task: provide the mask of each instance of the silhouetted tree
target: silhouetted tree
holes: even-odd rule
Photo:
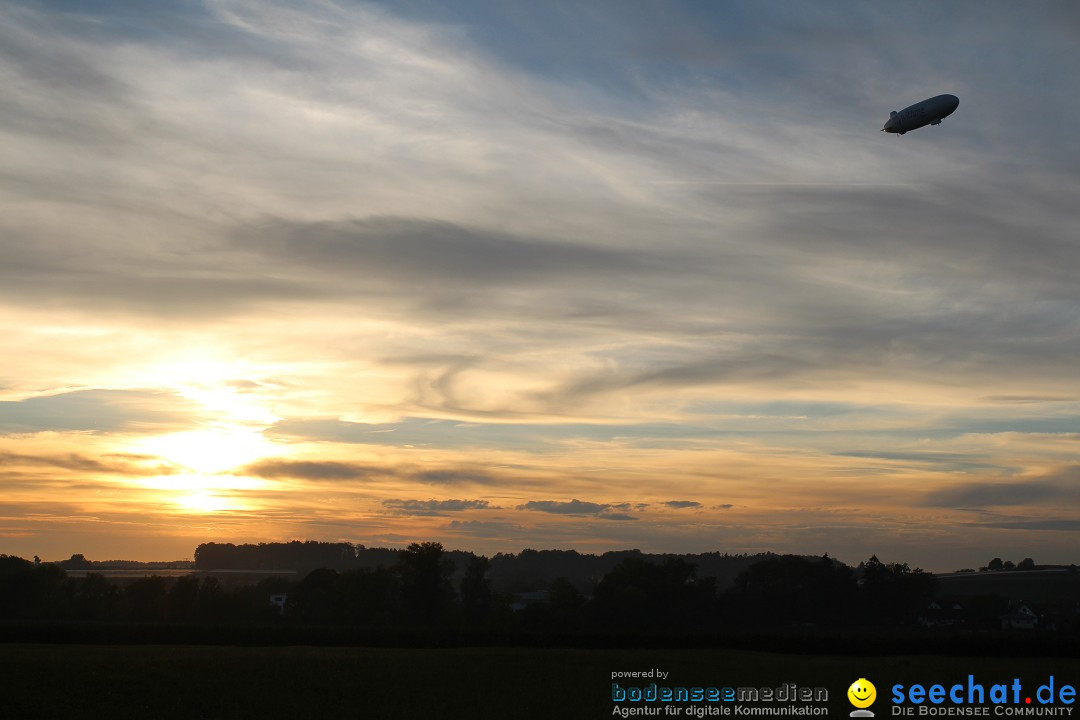
[[[25,559],[13,556],[0,555],[0,618],[43,618],[61,616],[67,609],[68,599],[66,576],[62,569],[52,564],[35,565]]]
[[[400,581],[402,603],[410,620],[432,625],[441,619],[453,600],[454,592],[449,580],[453,570],[453,562],[443,558],[443,546],[437,542],[411,543],[407,549],[399,553],[399,559],[395,568]]]
[[[338,582],[338,573],[330,569],[322,568],[310,572],[296,587],[289,599],[292,614],[302,620],[315,623],[329,623],[340,622],[343,618]]]
[[[234,569],[281,570],[308,571],[319,568],[329,568],[341,571],[351,569],[357,565],[357,550],[351,543],[334,543],[310,541],[292,541],[288,543],[268,543],[235,545],[231,544],[205,543],[198,546],[195,552],[195,565],[199,570]]]
[[[715,599],[715,582],[712,578],[697,580],[694,565],[683,560],[671,558],[660,564],[651,563],[636,557],[628,557],[621,562],[597,584],[594,592],[593,607],[596,622],[614,628],[632,630],[649,630],[662,627],[691,626],[698,625],[711,615]]]
[[[228,595],[217,578],[208,577],[203,579],[199,585],[198,594],[195,610],[195,617],[202,622],[221,622],[227,620],[229,616],[229,606]]]
[[[117,587],[106,579],[101,573],[90,573],[84,578],[77,582],[73,599],[73,614],[75,618],[83,620],[103,620],[112,617],[119,594]]]
[[[850,568],[828,557],[814,559],[793,555],[773,556],[756,563],[737,577],[735,592],[741,599],[742,611],[746,616],[760,621],[784,624],[798,622],[820,622],[841,619],[849,612],[856,589],[854,575]]]
[[[203,543],[195,548],[194,557],[196,568],[204,571],[208,570],[227,569],[235,547],[233,544]]]
[[[126,619],[142,622],[156,622],[164,619],[167,612],[167,599],[166,580],[158,575],[137,579],[127,586],[123,592],[121,600],[126,610]]]
[[[585,598],[569,580],[560,577],[555,579],[549,587],[548,594],[551,622],[554,627],[564,630],[575,629],[581,624],[583,607],[585,606]]]
[[[1000,571],[1003,567],[1003,563],[1001,558],[993,558],[987,565],[988,570],[993,571]]]
[[[200,582],[198,578],[192,577],[180,577],[174,581],[168,593],[168,618],[175,621],[189,621],[195,619],[200,589]]]
[[[492,595],[489,581],[486,576],[490,566],[490,561],[482,556],[472,556],[466,564],[464,576],[461,582],[460,593],[462,608],[466,621],[472,623],[480,623],[487,619],[491,610]]]
[[[906,563],[882,563],[875,555],[862,565],[862,580],[859,595],[864,617],[882,622],[900,622],[913,619],[926,605],[936,593],[937,582],[934,576],[917,568],[912,571]]]
[[[599,556],[580,553],[574,550],[544,550],[526,549],[517,554],[498,553],[491,558],[491,568],[488,574],[494,592],[508,592],[537,591],[547,589],[556,578],[564,578],[575,586],[582,593],[590,592],[597,581],[610,572],[626,558],[636,558],[656,563],[669,559],[681,559],[695,566],[697,578],[716,577],[718,587],[725,588],[732,585],[737,575],[755,562],[765,559],[773,554],[733,555],[717,552],[682,555],[647,555],[638,550],[608,552]]]
[[[385,566],[374,569],[363,569],[344,572],[338,578],[338,589],[342,596],[342,608],[345,621],[354,625],[383,625],[392,621],[398,597],[398,585],[396,577]]]
[[[1017,570],[1024,571],[1034,570],[1036,566],[1032,558],[1024,558],[1016,567]]]

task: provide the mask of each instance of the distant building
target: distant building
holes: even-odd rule
[[[521,612],[527,607],[534,605],[548,604],[549,600],[549,595],[548,591],[531,591],[527,592],[514,593],[514,600],[510,605],[511,610],[515,612]]]
[[[1022,603],[1000,616],[1002,625],[1002,629],[1010,629],[1033,630],[1039,625],[1039,615],[1026,604]]]
[[[278,594],[274,594],[270,596],[269,601],[270,606],[276,608],[279,614],[284,615],[287,598],[287,593],[280,593]]]
[[[962,624],[969,619],[965,607],[961,602],[954,600],[944,600],[940,601],[932,601],[920,615],[917,622],[926,627],[954,627]]]

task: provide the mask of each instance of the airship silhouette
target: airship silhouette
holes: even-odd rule
[[[953,113],[959,105],[959,100],[956,96],[949,94],[943,94],[914,104],[898,112],[894,111],[890,113],[890,117],[881,131],[902,135],[910,131],[929,125],[938,125],[946,117]]]

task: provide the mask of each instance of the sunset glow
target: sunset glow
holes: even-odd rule
[[[225,426],[188,432],[168,434],[141,439],[132,445],[134,450],[161,458],[167,462],[201,473],[217,473],[258,460],[275,452],[273,444],[264,437],[260,429],[235,426]]]

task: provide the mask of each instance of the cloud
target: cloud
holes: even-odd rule
[[[500,482],[500,478],[487,472],[473,469],[463,468],[456,469],[452,468],[429,470],[414,472],[408,476],[412,479],[426,484],[445,485],[450,485],[470,483],[481,484],[494,484]]]
[[[520,510],[535,511],[559,515],[582,516],[591,516],[602,519],[617,520],[637,520],[633,516],[623,513],[609,512],[614,509],[626,510],[630,508],[630,503],[606,504],[589,502],[573,499],[569,501],[530,501],[520,505],[516,509]]]
[[[549,390],[537,394],[538,398],[555,407],[563,407],[568,404],[580,402],[594,396],[637,389],[666,389],[775,380],[809,371],[815,365],[790,357],[759,355],[749,353],[744,356],[730,357],[709,357],[697,361],[656,367],[640,371],[623,370],[589,373]]]
[[[116,466],[109,465],[95,459],[85,457],[72,453],[67,455],[49,456],[39,456],[2,452],[0,456],[0,466],[38,466],[53,467],[84,472],[95,473],[113,471]]]
[[[290,478],[312,480],[344,480],[365,479],[386,473],[378,468],[372,466],[334,461],[295,461],[276,459],[270,459],[257,462],[240,469],[240,472],[269,479]]]
[[[433,500],[387,499],[382,504],[397,515],[434,516],[442,515],[448,512],[456,512],[473,509],[486,509],[490,506],[487,500]]]
[[[177,471],[172,467],[160,465],[148,466],[116,461],[112,458],[109,462],[73,453],[58,455],[31,455],[18,453],[0,452],[0,466],[29,467],[51,467],[83,473],[129,476],[152,476],[167,475]],[[127,459],[141,459],[145,460],[150,458],[132,458]]]
[[[48,446],[48,431],[92,433],[95,445],[224,421],[227,411],[178,396],[170,367],[213,356],[272,367],[261,375],[230,370],[220,388],[230,407],[251,402],[286,416],[264,434],[297,454],[250,465],[311,513],[305,482],[413,484],[423,491],[496,484],[509,496],[558,498],[604,488],[618,503],[543,500],[518,506],[544,527],[503,531],[561,542],[702,542],[701,527],[730,504],[648,518],[636,494],[664,471],[668,497],[739,496],[739,510],[769,518],[709,532],[709,543],[745,533],[760,545],[797,535],[804,519],[777,504],[834,508],[856,478],[873,473],[882,536],[919,537],[935,559],[947,527],[920,509],[1073,502],[1069,478],[1036,475],[1070,457],[1080,411],[1076,206],[1080,165],[1070,148],[1080,104],[1073,67],[1078,11],[1060,3],[1035,14],[1007,3],[989,3],[975,14],[941,3],[911,13],[855,2],[805,9],[776,4],[552,4],[167,1],[136,11],[126,4],[15,2],[0,3],[1,146],[0,303],[5,328],[0,434],[42,434],[7,457],[5,471],[77,476],[141,466],[77,447]],[[956,92],[962,105],[943,125],[892,139],[877,131],[889,111],[937,92]],[[386,538],[410,520],[382,514],[334,525],[369,524]],[[846,537],[845,530],[821,521],[814,539]],[[354,463],[334,442],[368,446]],[[784,474],[775,498],[753,495]],[[603,467],[603,483],[585,483],[583,470]],[[259,530],[286,537],[295,529],[282,523]],[[995,47],[1025,47],[1023,55],[985,52]],[[592,521],[640,516],[639,524]]]
[[[668,501],[663,503],[665,506],[676,509],[701,508],[702,504],[696,501]]]
[[[410,464],[397,464],[375,465],[332,460],[318,461],[291,460],[275,458],[258,461],[235,470],[232,474],[245,474],[270,479],[324,480],[331,481],[367,480],[390,477],[412,482],[431,485],[484,484],[500,483],[502,479],[498,476],[476,468],[450,465],[443,467],[420,470]]]
[[[929,506],[961,508],[1024,505],[1047,502],[1074,494],[1067,491],[1055,482],[1040,480],[1033,480],[1024,482],[1000,483],[976,483],[959,485],[942,489],[929,493],[924,499],[924,504]]]
[[[856,451],[836,453],[838,457],[845,457],[888,460],[906,466],[923,467],[930,466],[937,470],[948,472],[965,472],[995,470],[1000,467],[989,461],[986,456],[968,453],[958,453],[939,451],[906,452],[902,451]],[[964,426],[971,428],[971,420]]]
[[[1029,395],[991,395],[980,399],[988,403],[999,404],[1034,404],[1053,403],[1076,402],[1077,397],[1046,395],[1037,396]]]
[[[447,525],[450,530],[470,536],[486,538],[518,538],[526,528],[518,524],[501,520],[453,520]]]
[[[1046,531],[1055,532],[1074,532],[1080,530],[1080,519],[1070,518],[1051,518],[1049,519],[1029,519],[1005,520],[990,522],[978,523],[978,527],[1007,530]]]
[[[403,217],[372,217],[331,222],[303,223],[282,219],[265,221],[255,228],[245,228],[238,244],[290,267],[317,269],[321,277],[340,276],[350,281],[344,286],[360,293],[368,286],[410,287],[410,292],[430,292],[434,287],[448,286],[460,291],[475,290],[480,282],[486,293],[499,286],[531,284],[552,278],[590,280],[611,276],[622,277],[629,273],[652,274],[663,268],[664,255],[529,238],[456,224]]]
[[[405,445],[447,448],[482,447],[515,448],[525,450],[556,447],[568,440],[583,439],[596,442],[648,442],[660,439],[675,439],[716,436],[719,430],[692,423],[643,423],[562,422],[558,423],[520,422],[510,409],[503,413],[489,412],[467,422],[426,417],[406,417],[396,422],[382,423],[364,423],[339,420],[290,418],[280,421],[267,431],[269,435],[291,439],[300,438],[362,444],[401,446]]]
[[[523,154],[530,172],[577,177],[580,171],[544,157],[536,142],[568,131],[550,123],[559,112],[535,112],[538,86],[489,63],[454,30],[411,24],[373,6],[268,6],[256,14],[234,2],[152,12],[156,19],[97,8],[77,17],[28,5],[10,7],[5,16],[4,68],[20,79],[5,96],[0,131],[42,152],[33,166],[14,156],[10,191],[55,201],[45,213],[29,205],[5,218],[7,242],[0,252],[0,289],[11,302],[89,306],[112,311],[183,316],[242,312],[272,301],[324,301],[357,296],[379,306],[417,298],[430,309],[472,297],[479,311],[484,304],[477,286],[527,285],[556,280],[588,290],[590,278],[657,273],[665,255],[568,240],[566,233],[537,238],[528,227],[512,231],[490,222],[475,226],[445,216],[456,202],[444,191],[484,183],[489,194],[515,196],[498,178],[520,177]],[[269,187],[331,201],[312,221],[302,210],[308,201],[281,204],[262,195]],[[531,203],[550,207],[575,194],[545,181]],[[508,156],[493,169],[476,162],[478,147],[506,147]],[[137,156],[155,156],[137,180],[122,170]],[[60,146],[80,147],[78,168]],[[166,38],[153,25],[167,17],[171,30]],[[301,79],[338,77],[337,87]],[[347,43],[330,28],[353,27]],[[439,122],[448,114],[459,115],[462,124]],[[64,157],[64,170],[43,159]],[[358,141],[342,143],[341,129]]]
[[[880,103],[880,87],[865,74],[886,56],[917,63],[884,13],[781,17],[766,9],[717,23],[716,16],[656,18],[644,10],[621,17],[609,51],[635,56],[634,71],[599,50],[565,49],[582,60],[562,69],[600,72],[577,93],[541,74],[514,49],[489,34],[498,16],[513,30],[512,20],[496,12],[484,22],[434,10],[420,23],[401,7],[271,4],[258,13],[236,3],[156,10],[152,18],[104,10],[96,22],[27,5],[9,13],[11,68],[47,96],[120,139],[134,156],[161,157],[170,174],[102,194],[96,183],[48,177],[49,165],[18,171],[58,196],[50,214],[9,214],[0,272],[10,299],[179,316],[255,311],[268,303],[326,306],[347,299],[417,326],[452,318],[456,332],[479,348],[523,317],[560,320],[560,333],[606,326],[628,341],[607,351],[604,368],[557,374],[532,398],[559,412],[598,395],[721,385],[780,385],[817,378],[887,375],[947,382],[974,364],[987,376],[1035,362],[1045,377],[1065,378],[1076,351],[1075,286],[1067,272],[1080,251],[1059,222],[1070,210],[1056,177],[1037,176],[1020,188],[983,169],[994,155],[931,135],[906,151],[924,162],[903,163],[899,148],[853,134]],[[835,95],[822,129],[842,121],[843,136],[798,127],[799,142],[788,142],[788,108]],[[720,83],[706,94],[691,80],[718,63],[754,79],[755,94]],[[201,210],[222,187],[243,211],[209,216]],[[97,210],[124,193],[144,196],[149,211]],[[635,102],[614,113],[604,106],[612,88],[635,89]],[[86,178],[130,155],[91,151]],[[51,123],[31,122],[51,147],[71,131]],[[656,357],[655,332],[677,338],[678,353]],[[6,100],[15,109],[32,107],[43,93],[12,92]],[[900,175],[901,187],[872,187],[884,167]],[[1048,47],[1065,40],[1044,18]],[[837,70],[829,74],[800,59],[807,54]],[[489,210],[501,206],[521,208],[512,219]],[[665,186],[664,178],[689,176],[692,184]],[[349,44],[340,43],[339,27],[355,28]],[[856,69],[839,47],[868,61]],[[166,18],[176,34],[154,30]],[[184,106],[182,123],[166,110]],[[972,184],[964,173],[996,181]],[[778,38],[799,38],[798,50]]]
[[[151,433],[188,428],[205,413],[202,407],[172,392],[152,390],[122,390],[89,389],[33,397],[18,401],[0,401],[0,434],[29,433],[48,431],[130,432],[138,431]]]
[[[944,452],[909,452],[887,451],[855,451],[851,452],[837,453],[838,456],[845,457],[895,460],[911,462],[935,464],[940,463],[969,463],[978,457],[974,455]]]
[[[574,499],[570,501],[530,501],[518,506],[517,509],[535,511],[556,514],[589,515],[598,514],[608,509],[610,505],[582,501]]]

